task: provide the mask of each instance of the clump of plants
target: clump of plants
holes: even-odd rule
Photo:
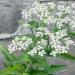
[[[61,3],[59,4],[52,2],[45,3],[41,3],[38,1],[37,1],[33,3],[32,7],[28,10],[24,9],[21,14],[22,14],[22,18],[23,19],[19,20],[20,27],[21,25],[20,32],[22,32],[13,39],[11,44],[6,48],[1,45],[0,44],[0,49],[4,56],[4,62],[5,68],[2,70],[0,70],[0,75],[54,75],[56,72],[61,70],[65,68],[67,66],[63,64],[60,65],[58,64],[51,64],[50,66],[46,59],[48,57],[55,57],[71,60],[75,60],[75,57],[70,54],[69,50],[70,50],[69,46],[71,45],[75,46],[75,44],[73,40],[75,36],[74,28],[75,26],[75,17],[74,13],[75,7],[74,9],[75,4],[68,5],[68,3],[62,4]],[[29,29],[31,33],[25,34],[25,30],[28,29]],[[20,52],[19,54],[16,52]]]

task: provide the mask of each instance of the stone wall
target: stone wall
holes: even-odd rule
[[[21,14],[20,14],[23,8],[27,8],[30,7],[35,0],[0,0],[0,33],[13,33],[17,30],[18,26],[18,24],[17,20],[21,18]],[[43,2],[52,1],[58,1],[56,0],[39,0]]]
[[[17,20],[20,19],[21,15],[20,13],[23,8],[27,8],[28,7],[32,4],[33,0],[0,0],[0,33],[14,33],[17,29],[18,25]]]

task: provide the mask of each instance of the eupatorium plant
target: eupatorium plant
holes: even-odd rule
[[[4,63],[6,67],[6,68],[1,71],[0,72],[1,75],[34,75],[52,75],[58,70],[60,70],[65,67],[65,65],[61,65],[55,64],[49,65],[49,64],[46,59],[48,57],[60,57],[72,60],[75,60],[75,57],[71,55],[70,54],[68,50],[70,49],[69,46],[71,45],[75,46],[73,39],[75,35],[74,30],[73,32],[75,25],[75,17],[74,13],[75,7],[74,9],[75,4],[68,5],[68,3],[62,4],[55,4],[54,2],[42,3],[41,3],[37,1],[33,3],[32,7],[28,10],[26,10],[24,9],[21,14],[22,14],[22,18],[19,22],[21,26],[20,31],[21,29],[21,33],[13,39],[11,44],[8,47],[8,49],[5,48],[1,46],[0,45],[1,51],[4,55],[5,56]],[[29,29],[31,33],[29,34],[25,34],[25,30],[28,29]],[[17,52],[20,52],[18,55]]]

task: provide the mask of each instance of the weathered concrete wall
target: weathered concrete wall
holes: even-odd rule
[[[0,0],[0,33],[11,33],[16,30],[17,25],[16,24],[16,20],[15,22],[17,15],[19,19],[19,15],[16,14],[18,14],[17,11],[14,10],[17,10],[15,6],[12,4],[14,3],[12,3],[8,0]],[[15,15],[16,15],[16,16],[15,17]]]
[[[31,5],[33,1],[31,0],[0,0],[0,33],[11,33],[15,32],[18,26],[17,20],[20,19],[21,15],[20,13],[23,8],[26,8]]]
[[[17,20],[21,18],[21,14],[20,14],[22,9],[25,8],[29,8],[35,0],[0,0],[0,33],[13,33],[17,30],[18,26]],[[67,69],[68,70],[64,72],[64,70],[62,73],[56,74],[59,75],[75,75],[75,64],[73,63],[68,62],[70,61],[64,61],[60,59],[52,58],[54,59],[47,59],[50,61],[48,62],[60,64],[63,63],[70,65],[71,66]],[[9,40],[0,40],[0,42],[6,46],[9,44],[10,44],[11,40],[7,39]],[[1,70],[3,66],[2,63],[2,56],[0,53],[0,66]],[[46,1],[53,1],[51,0],[40,0],[45,2]],[[75,55],[75,51],[73,49],[73,51]]]
[[[30,7],[35,0],[0,0],[0,33],[14,33],[17,29],[18,28],[18,24],[17,20],[21,18],[21,14],[20,14],[22,9],[25,8],[26,8]],[[38,0],[43,2],[50,1],[58,1],[56,0]]]

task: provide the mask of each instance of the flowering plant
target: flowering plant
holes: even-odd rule
[[[58,4],[58,5],[52,2],[46,3],[41,3],[37,1],[33,3],[32,8],[26,11],[27,10],[23,10],[21,14],[22,14],[22,20],[19,20],[19,22],[21,26],[20,31],[21,29],[21,33],[19,33],[19,36],[17,36],[13,39],[11,44],[8,47],[8,49],[3,48],[5,47],[0,46],[2,52],[5,56],[5,60],[4,61],[7,68],[1,71],[0,70],[0,74],[5,75],[10,75],[8,74],[15,75],[46,75],[50,74],[52,75],[58,70],[60,70],[66,66],[64,65],[59,65],[55,64],[49,65],[49,64],[46,59],[47,55],[49,57],[60,57],[72,60],[75,60],[75,57],[70,54],[68,50],[70,49],[69,46],[71,45],[75,45],[74,41],[72,39],[75,35],[74,31],[73,31],[75,26],[75,22],[74,11],[75,13],[74,9],[73,11],[75,4],[68,5],[67,3],[63,4]],[[28,29],[29,29],[31,33],[25,34],[25,30]],[[16,54],[16,52],[21,52],[18,54]]]

